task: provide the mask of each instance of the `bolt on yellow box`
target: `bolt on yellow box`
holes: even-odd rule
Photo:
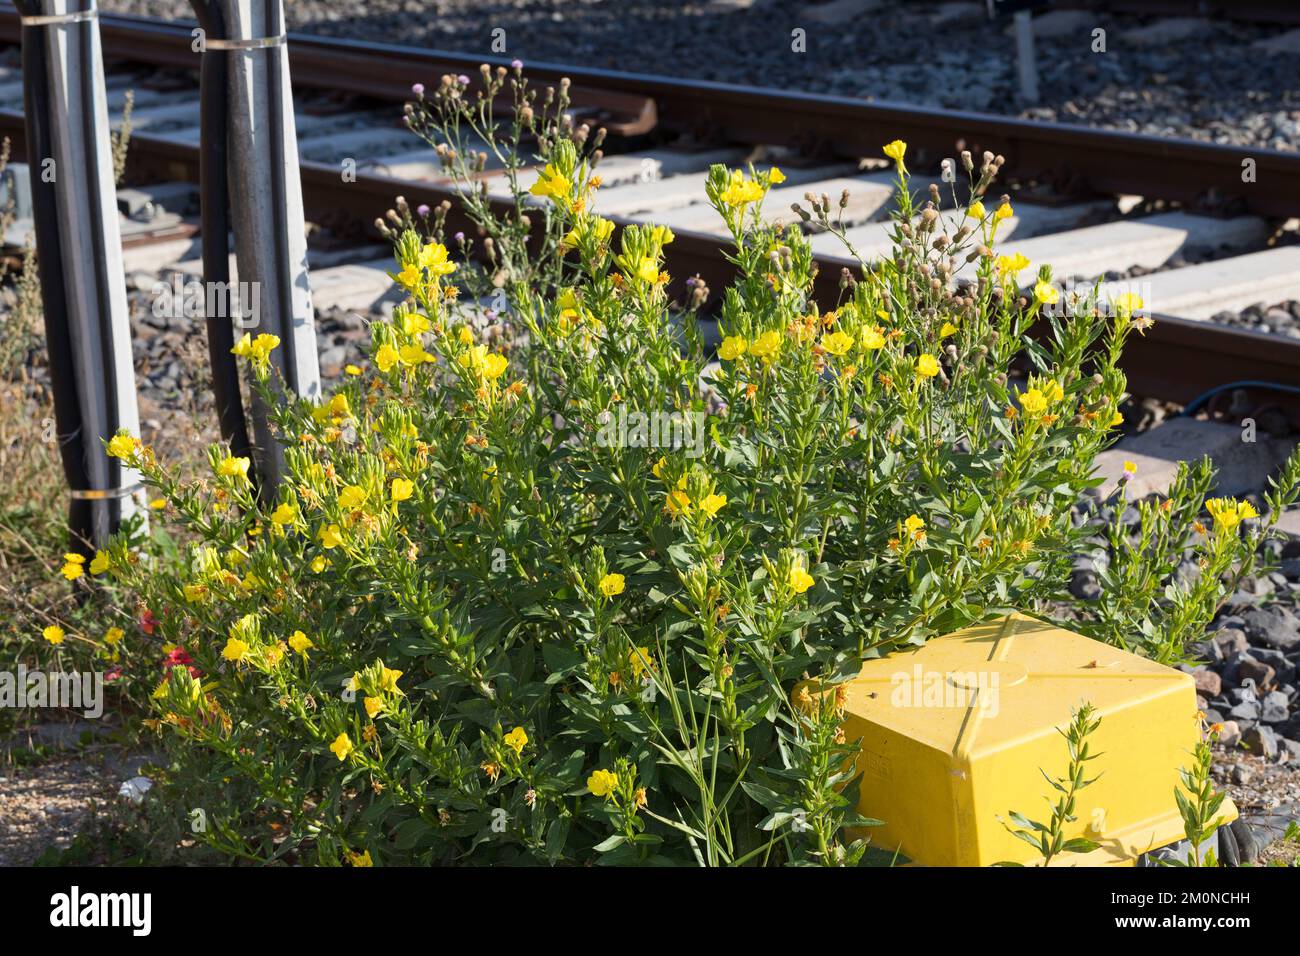
[[[1010,861],[1030,865],[1041,862],[1034,849],[1007,830],[1012,810],[1045,822],[1058,795],[1045,778],[1065,775],[1069,759],[1064,730],[1080,703],[1091,703],[1102,723],[1087,740],[1096,759],[1088,762],[1084,776],[1096,782],[1077,793],[1076,821],[1066,825],[1065,839],[1083,836],[1101,845],[1094,852],[1056,856],[1051,865],[1132,865],[1141,853],[1184,839],[1183,826],[1174,796],[1181,768],[1191,766],[1200,730],[1193,679],[1186,674],[1072,632],[1017,614],[930,640],[927,644],[866,662],[858,676],[846,683],[845,736],[860,743],[860,813],[885,822],[862,833],[878,848],[899,852],[917,864],[943,866],[981,866]],[[1237,811],[1227,799],[1219,812],[1225,823],[1237,817]]]

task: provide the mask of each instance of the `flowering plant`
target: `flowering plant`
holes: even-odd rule
[[[523,233],[497,222],[494,266],[510,304],[484,321],[454,284],[470,267],[448,255],[439,215],[395,223],[396,278],[409,299],[372,330],[371,362],[319,405],[279,395],[271,336],[239,346],[285,445],[286,480],[260,501],[243,460],[212,448],[209,475],[182,481],[129,435],[109,443],[160,495],[191,542],[183,571],[155,570],[122,539],[96,561],[137,593],[161,639],[191,666],[169,669],[155,690],[153,719],[170,755],[160,790],[204,815],[197,839],[230,858],[338,863],[862,863],[873,821],[857,817],[854,754],[841,733],[842,684],[865,658],[1016,609],[1049,609],[1060,598],[1084,534],[1070,509],[1091,485],[1093,457],[1114,438],[1125,381],[1117,361],[1138,320],[1131,306],[1108,310],[1092,296],[1060,296],[1045,269],[1031,297],[1021,297],[1017,264],[988,251],[1001,218],[978,201],[996,169],[991,160],[971,184],[973,203],[957,237],[941,233],[933,203],[914,210],[900,143],[889,146],[899,172],[896,255],[846,279],[838,302],[813,301],[814,258],[800,228],[766,222],[761,205],[780,171],[712,169],[705,193],[732,234],[735,279],[720,296],[717,361],[711,361],[699,291],[674,305],[664,267],[671,230],[600,219],[590,142],[559,133],[543,142],[536,186],[516,192],[516,216],[540,217],[557,246],[545,276],[529,264]],[[969,253],[977,273],[966,286],[952,282],[957,257]],[[828,201],[800,214],[837,230]]]

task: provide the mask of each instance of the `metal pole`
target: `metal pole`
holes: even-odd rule
[[[1036,104],[1039,100],[1038,78],[1035,54],[1032,18],[1032,10],[1021,10],[1014,13],[1018,70],[1022,98],[1028,104]]]
[[[138,473],[107,457],[102,443],[122,428],[139,435],[135,384],[98,23],[93,0],[15,0],[22,19],[28,160],[32,170],[33,209],[57,422],[71,494],[70,527],[73,548],[84,551],[103,544],[125,518],[143,510]]]
[[[240,287],[252,295],[257,307],[257,332],[264,331],[280,336],[281,344],[272,357],[288,388],[297,395],[314,399],[320,395],[320,376],[307,267],[305,229],[283,13],[281,0],[229,0],[225,10],[228,39],[206,45],[229,50],[229,182]],[[272,436],[266,409],[255,401],[252,413],[259,470],[264,477],[262,493],[270,493],[283,473],[283,450]]]

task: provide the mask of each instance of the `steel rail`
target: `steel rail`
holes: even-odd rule
[[[805,121],[875,152],[886,138],[952,137],[951,129],[985,131],[1019,147],[1013,154],[1022,166],[1077,153],[1107,190],[1130,191],[1140,181],[1151,195],[1177,198],[1176,183],[1194,180],[1178,164],[1234,177],[1241,196],[1241,153],[1233,148],[970,114],[952,114],[821,97],[533,64],[527,70],[534,79],[569,75],[590,83],[608,75],[620,91],[653,95],[661,122],[674,122],[678,110],[723,119],[738,142],[759,142],[787,113],[804,107]],[[1159,314],[1152,330],[1129,341],[1123,362],[1133,393],[1183,403],[1216,385],[1244,379],[1300,383],[1300,340]],[[395,99],[408,89],[406,70],[423,63],[422,79],[486,59],[383,45],[293,35],[289,45],[295,83],[351,88],[353,71],[370,56],[365,74],[377,85],[393,84]],[[358,173],[355,183],[341,183],[336,166],[304,160],[300,164],[304,204],[309,217],[342,213],[370,222],[402,194],[411,206],[453,201],[448,230],[473,228],[456,206],[457,194],[449,185],[404,180],[374,173]],[[107,53],[160,65],[197,66],[187,25],[129,17],[105,17],[102,26]],[[198,147],[135,132],[128,159],[133,174],[145,178],[199,181]],[[686,277],[698,275],[716,291],[734,275],[717,237],[680,230],[668,253],[676,290]],[[1258,152],[1258,193],[1246,207],[1259,212],[1300,213],[1300,155]],[[858,267],[852,260],[820,256],[816,295],[824,306],[838,299],[841,269]],[[0,135],[8,136],[21,154],[25,135],[21,113],[0,109]],[[1106,162],[1122,162],[1124,157],[1159,161],[1158,166],[1101,172]],[[312,59],[318,54],[334,57],[328,76],[319,75]],[[14,18],[0,13],[0,41],[8,39]],[[1300,413],[1300,400],[1278,396],[1293,414]],[[493,200],[500,213],[514,208],[508,200]],[[949,133],[940,133],[940,122],[947,119]],[[620,227],[629,221],[611,216]],[[863,124],[877,124],[865,134]]]

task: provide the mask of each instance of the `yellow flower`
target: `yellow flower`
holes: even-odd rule
[[[308,650],[314,647],[313,643],[302,630],[295,630],[290,637],[288,642],[291,649],[300,655],[305,657]]]
[[[340,529],[337,524],[332,524],[327,527],[320,530],[319,537],[323,547],[327,550],[332,549],[342,544],[342,539]]]
[[[931,378],[935,376],[939,373],[939,364],[934,356],[927,354],[921,354],[916,361],[916,373],[920,376],[926,378]]]
[[[662,471],[666,463],[666,457],[660,457],[651,468],[654,477],[658,478],[662,478]]]
[[[398,352],[398,356],[403,364],[412,365],[418,365],[432,360],[434,358],[418,343],[408,343],[400,348]]]
[[[398,502],[407,500],[412,496],[414,485],[412,480],[400,478],[394,478],[391,483],[390,488],[391,501]]]
[[[135,452],[139,444],[138,440],[126,433],[119,433],[108,442],[107,453],[109,457],[123,459],[130,458]]]
[[[272,512],[271,520],[274,525],[281,528],[293,524],[298,516],[295,508],[292,504],[282,503]]]
[[[521,754],[522,750],[527,744],[530,741],[527,734],[523,727],[517,727],[504,736],[504,743],[515,751],[517,756]]]
[[[356,485],[349,485],[342,490],[338,497],[339,506],[346,511],[353,511],[359,509],[365,503],[366,493],[364,489]]]
[[[1137,294],[1133,292],[1123,292],[1114,299],[1112,304],[1116,314],[1123,316],[1130,316],[1144,307],[1144,300]]]
[[[352,851],[346,851],[346,855],[349,863],[352,867],[359,868],[373,868],[373,861],[370,852],[367,850],[362,853],[358,854]]]
[[[1059,302],[1060,295],[1058,289],[1050,283],[1039,279],[1034,288],[1034,295],[1036,301],[1050,305]]]
[[[986,210],[982,202],[978,200],[970,204],[967,210],[967,216],[982,220],[986,214]]]
[[[1211,515],[1214,520],[1216,532],[1231,533],[1245,520],[1258,517],[1258,513],[1252,504],[1247,501],[1240,502],[1232,498],[1214,498],[1206,501],[1206,509]]]
[[[457,270],[457,265],[449,260],[447,250],[441,243],[431,242],[422,247],[417,256],[418,265],[427,270],[432,277],[436,278],[453,273]]]
[[[745,352],[747,348],[747,342],[743,337],[737,336],[726,336],[718,350],[718,354],[719,358],[725,361],[733,361]]]
[[[277,667],[283,658],[285,651],[285,646],[282,641],[278,641],[263,648],[263,656],[267,664],[271,667]]]
[[[746,179],[743,173],[739,170],[733,170],[730,174],[727,187],[719,194],[719,199],[723,204],[736,208],[741,208],[749,203],[762,200],[766,190],[760,182]]]
[[[1000,273],[1014,276],[1017,275],[1031,264],[1029,259],[1021,253],[1017,253],[1010,255],[999,256],[995,262]]]
[[[410,291],[416,291],[424,282],[424,274],[418,267],[413,264],[407,264],[395,277],[398,283]]]
[[[69,581],[74,580],[82,576],[84,572],[82,563],[69,561],[63,564],[61,568],[62,575]]]
[[[247,480],[247,474],[251,463],[249,458],[243,457],[227,456],[218,465],[217,471],[220,476]]]
[[[907,147],[906,143],[900,140],[895,140],[883,147],[883,154],[894,161],[899,172],[906,172],[906,167],[904,163],[904,158]]]
[[[944,322],[940,330],[940,338],[945,338],[955,334],[958,330],[957,326],[950,322]]]
[[[380,698],[367,696],[363,701],[364,708],[368,716],[372,719],[383,709],[383,702]]]
[[[104,636],[104,643],[111,647],[116,645],[124,638],[125,634],[124,629],[115,626],[107,629]]]
[[[815,582],[814,579],[802,565],[797,564],[792,566],[789,572],[787,582],[790,589],[796,594],[801,594],[808,590]]]
[[[154,511],[159,511],[165,509],[167,506],[167,501],[163,498],[155,498],[148,502],[149,508]]]
[[[1020,406],[1026,413],[1035,415],[1044,412],[1048,403],[1046,398],[1038,388],[1030,388],[1021,394],[1020,399]]]
[[[625,579],[622,574],[614,573],[610,573],[603,576],[598,585],[600,591],[606,598],[610,598],[619,594],[623,593],[625,586]]]
[[[781,334],[773,330],[761,334],[750,346],[749,350],[752,355],[765,361],[769,361],[780,351],[782,340]]]
[[[1010,203],[1003,202],[994,213],[994,222],[1000,222],[1014,215],[1014,210]]]
[[[1123,463],[1123,471],[1128,475],[1134,475],[1137,471],[1137,467],[1136,463],[1130,460],[1125,460]]]
[[[241,661],[248,652],[249,648],[248,644],[238,638],[230,637],[222,651],[222,656],[225,660],[236,662]]]
[[[768,182],[772,184],[778,184],[785,182],[787,177],[785,175],[779,168],[780,167],[772,166],[768,173]]]
[[[311,570],[315,573],[319,573],[325,569],[328,566],[330,562],[322,556],[316,556],[312,561],[310,565]]]
[[[726,505],[727,501],[727,495],[712,493],[703,498],[699,503],[700,510],[711,517],[717,514],[720,509]]]
[[[350,405],[346,394],[340,392],[332,397],[328,405],[330,412],[334,415],[344,417],[351,415]]]
[[[824,336],[821,345],[829,353],[836,356],[842,356],[853,346],[853,338],[842,331],[836,331],[828,335]]]
[[[878,350],[884,347],[886,340],[883,333],[883,329],[877,326],[863,330],[861,344],[863,349],[869,351]]]
[[[599,797],[609,797],[614,793],[618,785],[618,777],[616,773],[603,769],[597,769],[589,777],[587,781],[587,787],[590,793]]]
[[[1124,417],[1120,411],[1116,410],[1113,415],[1110,421],[1110,427],[1116,427],[1124,423]]]
[[[913,541],[922,546],[926,543],[927,535],[924,522],[917,514],[912,514],[903,522],[904,528]]]
[[[397,686],[397,682],[403,674],[403,671],[389,668],[384,666],[381,671],[380,686],[382,690],[389,693],[400,694],[402,693]]]
[[[652,659],[649,648],[644,646],[639,646],[633,649],[630,664],[630,668],[634,677],[638,680],[653,667]]]
[[[65,632],[63,628],[57,625],[48,625],[42,631],[42,638],[52,645],[57,646],[63,642],[65,638]]]
[[[572,182],[552,164],[547,164],[538,178],[530,188],[529,193],[541,197],[550,197],[558,204],[567,206],[572,192]]]
[[[344,369],[346,375],[353,376],[357,376],[361,375],[362,371],[359,367],[354,364],[348,363]]]
[[[341,763],[353,752],[354,747],[350,739],[346,733],[340,733],[332,743],[329,748],[337,757]]]
[[[508,366],[508,359],[503,355],[494,353],[489,355],[485,358],[482,370],[484,377],[490,381],[496,379],[502,375]]]
[[[375,356],[375,361],[381,372],[386,373],[398,362],[399,358],[398,352],[390,345],[386,344],[380,347]]]
[[[98,550],[89,565],[90,573],[96,575],[107,571],[111,566],[111,559],[108,553],[102,550]]]

